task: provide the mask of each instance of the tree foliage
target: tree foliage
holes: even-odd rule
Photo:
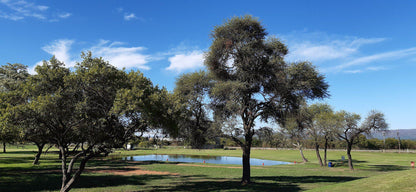
[[[180,127],[181,137],[185,139],[192,147],[200,149],[206,144],[208,139],[213,139],[212,134],[210,134],[211,121],[208,117],[209,109],[209,103],[208,99],[209,91],[212,86],[212,79],[209,74],[204,71],[197,72],[184,74],[179,77],[176,82],[176,86],[174,92],[175,96],[179,99],[180,107],[183,113],[182,117],[179,117],[180,122],[179,123]]]
[[[299,101],[305,98],[312,99],[326,97],[328,84],[324,81],[324,76],[320,75],[309,62],[301,62],[288,64],[284,61],[284,57],[288,52],[287,47],[280,41],[276,38],[268,37],[265,29],[258,20],[250,16],[245,16],[241,17],[235,17],[226,21],[223,25],[216,26],[212,34],[213,42],[206,56],[205,64],[214,76],[216,81],[211,93],[215,114],[224,117],[238,116],[242,124],[242,131],[244,141],[240,141],[234,134],[235,141],[243,148],[243,172],[242,183],[250,183],[250,165],[249,161],[252,142],[252,138],[255,133],[254,129],[256,120],[259,119],[266,121],[273,117],[281,118],[285,112],[298,106]]]
[[[3,152],[6,152],[6,143],[14,141],[18,139],[20,135],[20,128],[13,123],[10,112],[14,106],[24,103],[25,101],[22,90],[22,86],[25,82],[29,76],[27,70],[27,66],[18,63],[12,64],[8,63],[0,67],[0,140],[3,144]]]
[[[372,109],[363,123],[359,126],[360,117],[358,114],[346,112],[347,111],[341,111],[340,114],[342,118],[341,125],[338,129],[336,133],[338,137],[345,141],[347,145],[347,152],[349,168],[352,170],[354,169],[353,166],[351,152],[353,145],[358,143],[359,139],[362,134],[371,134],[371,131],[382,131],[387,129],[388,125],[385,120],[383,113],[373,110]]]
[[[87,162],[94,157],[108,154],[115,148],[121,148],[138,131],[152,126],[159,127],[166,125],[171,121],[167,110],[169,106],[164,104],[168,99],[167,91],[153,86],[151,82],[139,72],[133,72],[127,73],[117,69],[101,58],[94,58],[90,52],[82,55],[82,62],[78,63],[73,70],[65,68],[64,64],[54,57],[49,61],[45,61],[42,66],[37,66],[35,70],[38,74],[31,76],[25,86],[24,91],[27,98],[26,102],[15,107],[14,116],[22,121],[16,121],[17,125],[24,127],[28,135],[27,140],[39,140],[46,139],[47,143],[57,146],[62,157],[62,182],[61,191],[69,191],[74,183],[79,177],[85,168]]]

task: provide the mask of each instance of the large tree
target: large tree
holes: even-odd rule
[[[174,90],[175,96],[179,99],[180,107],[183,111],[182,116],[179,123],[182,136],[193,148],[201,149],[207,142],[209,134],[208,134],[211,122],[208,117],[209,109],[209,104],[208,97],[209,91],[212,86],[212,81],[210,76],[207,72],[203,71],[191,73],[181,75],[176,81],[176,86]]]
[[[64,67],[64,63],[59,61],[54,58],[35,69],[36,73],[28,86],[27,91],[30,92],[30,101],[21,106],[19,114],[24,117],[32,118],[39,126],[46,127],[49,135],[49,143],[57,146],[62,157],[62,180],[61,191],[69,191],[84,170],[87,162],[94,157],[110,153],[112,149],[123,147],[126,141],[135,132],[131,128],[124,125],[123,120],[127,117],[115,111],[115,101],[123,99],[121,91],[125,91],[131,82],[125,72],[117,69],[101,58],[94,58],[90,52],[82,55],[82,62],[78,63],[72,71]],[[134,87],[140,90],[140,85]]]
[[[350,169],[353,170],[353,166],[351,152],[353,145],[359,142],[359,137],[363,134],[371,134],[371,131],[382,131],[387,129],[388,125],[385,120],[383,113],[373,110],[371,110],[366,119],[359,126],[360,116],[357,114],[343,111],[339,112],[342,117],[342,121],[340,126],[338,128],[337,132],[338,137],[345,141],[347,145],[347,149],[348,163]]]
[[[27,70],[27,66],[18,63],[12,64],[8,63],[0,67],[0,140],[3,145],[3,152],[6,153],[6,143],[16,140],[19,136],[20,131],[19,127],[12,124],[13,121],[10,118],[10,112],[14,106],[24,103],[25,101],[24,97],[22,97],[22,86],[29,76],[29,74]]]
[[[322,98],[328,95],[327,90],[328,85],[324,80],[324,76],[320,75],[309,62],[301,62],[288,64],[283,60],[288,51],[287,47],[276,38],[268,37],[265,29],[257,19],[249,16],[229,18],[223,25],[216,26],[211,35],[213,40],[205,59],[205,64],[215,77],[216,83],[212,89],[211,93],[215,114],[224,118],[237,116],[241,123],[242,140],[234,135],[233,139],[240,145],[243,151],[243,169],[242,184],[250,183],[250,155],[256,120],[266,121],[272,117],[279,119],[286,110],[297,107],[301,98]]]

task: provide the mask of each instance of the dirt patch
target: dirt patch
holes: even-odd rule
[[[139,168],[135,167],[125,167],[122,169],[102,169],[88,170],[88,172],[95,173],[107,173],[117,175],[127,176],[134,175],[180,175],[177,173],[165,172],[155,171],[143,170]]]

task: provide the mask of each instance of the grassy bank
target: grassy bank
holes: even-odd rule
[[[242,187],[239,182],[242,172],[241,165],[222,165],[195,163],[179,163],[167,161],[155,162],[132,162],[124,161],[119,157],[149,154],[180,154],[220,156],[241,156],[241,150],[196,150],[175,148],[151,150],[116,151],[107,159],[95,159],[88,163],[88,169],[74,187],[73,191],[223,191],[356,191],[414,191],[416,185],[411,177],[416,170],[410,170],[410,161],[416,161],[416,154],[396,153],[352,152],[356,170],[350,171],[346,163],[341,163],[341,157],[346,153],[342,151],[330,151],[328,155],[329,160],[336,163],[336,167],[319,167],[314,151],[308,150],[304,153],[311,162],[286,165],[264,166],[252,166],[252,181],[255,183]],[[7,154],[0,153],[0,191],[59,191],[61,175],[59,171],[60,165],[56,151],[52,150],[47,154],[41,157],[41,164],[37,166],[31,165],[36,148],[30,147],[22,148],[9,148]],[[293,150],[253,150],[251,156],[255,158],[293,162],[301,162],[299,151]]]

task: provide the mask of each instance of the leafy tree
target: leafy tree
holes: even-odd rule
[[[27,66],[20,64],[12,64],[8,63],[0,67],[0,128],[0,140],[3,145],[3,152],[6,153],[6,143],[11,142],[15,140],[19,137],[20,131],[18,127],[13,125],[12,122],[13,122],[10,118],[10,112],[13,107],[20,104],[25,102],[25,100],[22,96],[21,87],[26,80],[29,76],[27,70]]]
[[[320,126],[322,123],[319,121],[322,119],[328,114],[332,113],[332,110],[330,106],[326,104],[314,104],[308,107],[307,106],[308,120],[307,127],[309,135],[310,135],[313,140],[314,146],[318,161],[320,165],[320,166],[324,166],[319,150],[319,146],[320,140],[324,134],[322,133],[326,131],[324,126]]]
[[[308,162],[308,159],[304,156],[303,149],[303,141],[305,140],[306,136],[306,128],[305,121],[304,121],[306,117],[304,111],[305,110],[297,110],[297,113],[293,113],[289,116],[285,118],[285,120],[280,123],[284,133],[287,135],[292,142],[293,146],[295,146],[300,152],[300,154],[303,160],[303,162]]]
[[[341,118],[338,113],[334,113],[331,109],[330,111],[323,113],[321,113],[316,119],[318,128],[319,127],[320,127],[322,136],[323,136],[324,142],[324,164],[327,165],[327,150],[331,141],[335,140],[337,138],[336,131],[339,126],[340,126],[342,116]]]
[[[212,86],[212,81],[210,76],[204,71],[197,72],[191,73],[181,75],[177,80],[175,89],[174,93],[178,98],[181,104],[182,111],[184,112],[180,122],[180,129],[183,135],[182,137],[190,142],[191,147],[201,149],[207,142],[208,133],[210,126],[211,122],[208,117],[209,108],[208,107],[208,95],[209,91]]]
[[[175,118],[177,110],[174,109],[174,100],[173,95],[169,94],[165,88],[160,89],[158,86],[153,86],[152,82],[139,71],[132,71],[127,74],[127,86],[119,91],[112,112],[121,117],[120,120],[124,127],[126,127],[126,141],[134,139],[136,136],[132,133],[139,133],[141,137],[147,131],[162,129],[162,132],[173,136],[173,137],[177,135],[177,131]]]
[[[40,126],[47,128],[50,144],[57,146],[62,157],[62,180],[61,191],[69,191],[74,183],[79,177],[85,168],[86,164],[91,158],[102,155],[107,155],[114,148],[120,148],[133,133],[130,127],[125,127],[122,121],[125,117],[115,112],[114,105],[115,101],[121,98],[121,91],[129,86],[128,78],[125,72],[117,69],[101,58],[93,58],[91,53],[82,54],[83,61],[75,66],[75,70],[71,72],[69,69],[65,68],[63,63],[58,61],[54,58],[35,69],[37,73],[33,78],[33,82],[28,86],[27,91],[31,93],[31,101],[22,106],[19,115],[30,118]]]
[[[262,147],[268,146],[272,146],[274,142],[274,134],[275,134],[272,128],[268,127],[263,127],[259,129],[258,129],[256,133],[257,136],[260,142],[261,141],[262,143]]]
[[[373,131],[382,131],[387,129],[388,125],[384,118],[384,114],[380,112],[372,110],[362,124],[359,126],[360,117],[358,114],[341,111],[340,113],[342,116],[342,123],[337,132],[338,137],[345,141],[347,145],[347,152],[349,168],[353,170],[352,156],[351,155],[352,146],[358,142],[358,138],[364,133],[369,135]]]
[[[286,46],[276,38],[266,38],[267,32],[258,20],[250,16],[229,18],[222,26],[216,26],[212,34],[213,42],[206,56],[205,64],[213,75],[216,81],[211,93],[212,101],[216,116],[227,118],[238,117],[241,122],[241,128],[238,132],[242,134],[243,141],[235,135],[231,136],[241,147],[243,151],[243,169],[242,184],[250,183],[250,155],[256,120],[266,121],[272,117],[279,119],[285,111],[296,107],[301,98],[322,98],[327,96],[327,84],[322,77],[309,62],[303,62],[288,64],[284,61],[284,57],[288,52]]]

